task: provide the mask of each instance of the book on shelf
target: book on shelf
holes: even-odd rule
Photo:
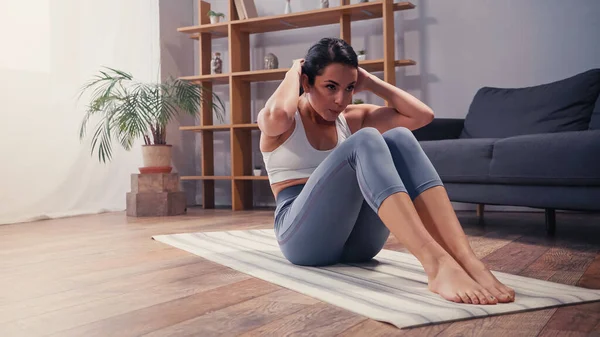
[[[234,0],[237,13],[240,20],[246,19],[247,17],[245,16],[243,4],[243,0]]]
[[[254,0],[234,0],[237,13],[240,20],[258,17],[258,15]]]
[[[244,11],[246,18],[254,18],[258,17],[258,15],[254,0],[242,0]]]

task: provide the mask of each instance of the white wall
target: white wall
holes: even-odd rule
[[[2,128],[0,147],[0,224],[63,216],[125,209],[125,196],[130,187],[130,174],[136,172],[141,163],[141,154],[138,147],[130,153],[120,149],[116,142],[114,160],[106,165],[98,163],[96,156],[91,157],[89,137],[82,143],[78,137],[79,126],[85,111],[85,101],[76,102],[79,88],[105,65],[128,71],[142,81],[159,81],[158,0],[98,1],[64,0],[59,1],[41,0],[26,1],[16,0],[2,0],[0,4],[0,38],[4,47],[0,57],[0,124]]]
[[[449,1],[413,0],[416,9],[395,13],[396,58],[409,58],[417,61],[417,65],[397,70],[397,85],[418,97],[433,108],[438,117],[465,117],[470,103],[477,89],[484,86],[516,87],[534,85],[561,79],[600,65],[600,40],[597,35],[600,30],[600,0],[581,0],[563,1],[557,0]],[[251,39],[251,64],[253,69],[262,69],[262,56],[270,52],[277,54],[281,68],[289,66],[293,59],[302,57],[310,45],[323,36],[339,36],[339,25],[327,26],[253,35]],[[381,58],[383,53],[381,20],[352,23],[352,44],[357,49],[367,48],[369,59]],[[229,135],[216,133],[215,150],[223,156],[215,164],[216,174],[229,174]],[[273,82],[253,85],[253,114],[257,113],[277,84]],[[277,0],[255,0],[259,15],[283,14],[285,1]],[[273,204],[266,182],[257,182],[255,199],[260,204]],[[226,205],[230,203],[230,183],[222,182],[217,191],[216,204]],[[318,1],[292,1],[293,12],[316,8]],[[224,60],[228,60],[227,39],[213,41],[213,51],[221,51]],[[210,1],[214,9],[227,13],[227,1]],[[356,96],[377,104],[384,102],[374,95],[362,93]],[[261,160],[257,146],[258,134],[255,134],[255,161]],[[473,209],[471,205],[455,204],[457,209]],[[223,86],[220,93],[228,100],[228,88]],[[339,1],[330,1],[331,6],[339,5]],[[224,73],[228,71],[228,65],[225,61]],[[508,209],[500,207],[490,207],[486,209]]]
[[[192,0],[162,0],[159,1],[161,68],[161,77],[163,81],[171,77],[175,78],[195,73],[197,63],[194,43],[187,34],[178,33],[177,28],[194,25],[196,15],[194,11],[196,1]],[[174,173],[190,174],[201,169],[199,158],[201,148],[195,144],[198,134],[191,132],[180,132],[179,125],[195,125],[198,121],[189,116],[180,115],[167,126],[167,143],[172,144]],[[186,192],[187,202],[190,205],[201,203],[201,190],[197,190],[198,181],[186,181],[181,182],[182,189]]]

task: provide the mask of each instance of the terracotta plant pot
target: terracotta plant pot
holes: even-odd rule
[[[172,145],[143,145],[142,148],[143,164],[144,166],[140,168],[140,173],[170,173],[172,169],[171,165],[172,151]]]

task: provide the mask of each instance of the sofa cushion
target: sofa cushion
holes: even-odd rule
[[[489,167],[492,157],[493,144],[499,139],[452,139],[448,140],[420,141],[422,148],[432,163],[443,182],[464,182],[468,183],[489,182]]]
[[[535,86],[520,88],[505,88],[483,87],[476,94],[470,106],[460,138],[502,138],[520,135],[582,130],[588,129],[592,111],[597,98],[600,93],[600,69],[593,69],[562,80]]]
[[[590,131],[591,130],[600,130],[600,95],[599,95],[596,101],[594,110],[593,110],[592,115],[589,126]]]
[[[600,186],[600,130],[582,131],[547,134],[529,135],[506,138],[495,142],[490,168],[490,174],[491,182],[498,183],[534,185],[538,184],[549,185],[576,186]]]

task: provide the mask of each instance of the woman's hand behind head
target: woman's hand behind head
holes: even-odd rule
[[[301,59],[297,59],[293,61],[292,68],[291,66],[290,71],[293,71],[298,73],[298,75],[301,75],[302,73],[302,67],[304,63],[304,59],[302,57]]]

